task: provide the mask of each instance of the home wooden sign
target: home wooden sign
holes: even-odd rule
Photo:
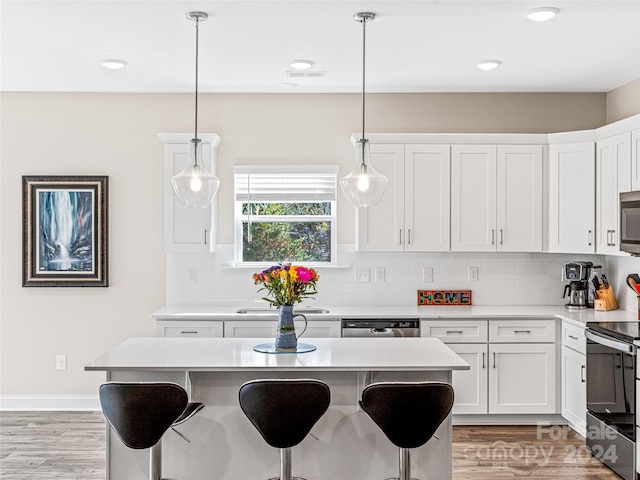
[[[472,294],[471,290],[418,290],[418,306],[468,306],[472,305]]]

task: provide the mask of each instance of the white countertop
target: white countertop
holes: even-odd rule
[[[503,318],[515,319],[558,318],[583,326],[588,322],[637,321],[637,312],[614,310],[605,312],[588,309],[576,312],[568,311],[562,306],[400,306],[338,306],[312,305],[308,308],[320,308],[328,310],[329,314],[306,314],[308,320],[368,318],[395,318],[404,319],[411,318],[428,319]],[[275,318],[277,312],[261,314],[240,314],[236,312],[241,307],[256,308],[255,305],[243,305],[229,306],[212,304],[199,304],[166,306],[150,315],[156,320],[249,320]],[[304,313],[305,307],[300,307],[300,313]]]
[[[85,366],[86,371],[143,370],[174,371],[277,371],[423,371],[468,370],[470,366],[437,338],[385,338],[381,339],[341,338],[311,338],[303,340],[318,347],[314,352],[291,354],[270,354],[255,352],[253,346],[264,343],[266,339],[254,338],[198,338],[194,339],[176,338],[131,338],[123,342]]]

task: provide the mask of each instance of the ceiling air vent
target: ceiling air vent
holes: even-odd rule
[[[320,78],[326,76],[326,71],[287,71],[286,73],[287,77],[292,78]]]

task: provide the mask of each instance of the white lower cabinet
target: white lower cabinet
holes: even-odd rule
[[[557,414],[556,390],[556,371],[555,320],[453,320],[423,321],[422,326],[423,335],[438,337],[471,366],[470,370],[453,372],[452,382],[455,392],[453,414]]]
[[[556,413],[556,380],[555,344],[489,344],[489,413],[506,414],[531,414]]]
[[[277,320],[273,320],[239,321],[224,321],[224,337],[237,338],[275,338],[276,332]],[[315,320],[309,322],[306,330],[303,335],[302,339],[306,338],[328,338],[341,336],[341,326],[339,320]],[[303,332],[304,326],[304,321],[300,320],[295,320],[295,329],[298,336]]]
[[[487,344],[470,344],[448,344],[449,347],[470,365],[470,370],[454,370],[452,376],[452,383],[454,387],[455,399],[453,410],[453,414],[484,414],[488,412],[488,377],[486,368],[487,354]]]
[[[574,325],[563,321],[562,359],[561,363],[562,387],[562,407],[561,411],[562,415],[579,434],[586,436],[586,341],[583,328]]]

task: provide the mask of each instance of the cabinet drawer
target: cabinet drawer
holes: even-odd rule
[[[422,336],[434,337],[438,338],[445,343],[480,343],[487,342],[488,338],[487,331],[487,320],[458,320],[448,321],[436,320],[438,321],[423,320],[421,323]]]
[[[562,345],[570,348],[580,353],[586,354],[586,338],[584,334],[584,327],[580,327],[570,323],[562,321]]]
[[[179,337],[190,338],[214,338],[223,336],[223,321],[198,321],[194,322],[182,321],[157,321],[156,326],[156,336],[163,337],[171,337],[175,338]]]
[[[555,342],[556,336],[556,320],[491,320],[489,323],[489,342],[500,343],[546,343]]]
[[[253,321],[249,320],[245,321],[224,321],[224,336],[236,338],[275,338],[277,323],[277,319],[269,320]],[[341,331],[340,320],[314,321],[308,322],[307,329],[301,339],[308,338],[321,338],[340,337]],[[296,334],[299,335],[303,332],[304,326],[304,321],[300,320],[294,320]]]

